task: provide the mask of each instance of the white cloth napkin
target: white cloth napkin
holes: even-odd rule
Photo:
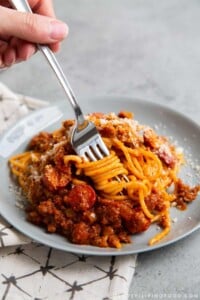
[[[129,287],[135,270],[136,260],[136,255],[98,257],[94,256],[79,255],[53,249],[34,242],[30,239],[17,231],[0,216],[0,299],[8,300],[12,299],[19,300],[40,299],[55,300],[80,300],[128,300]],[[47,102],[14,93],[0,82],[0,131],[1,133],[11,124],[15,122],[32,110],[38,109],[47,105]]]

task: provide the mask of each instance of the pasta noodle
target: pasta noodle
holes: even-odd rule
[[[117,115],[113,113],[107,114],[95,113],[87,116],[97,127],[110,151],[110,155],[100,160],[91,162],[83,159],[75,154],[70,144],[70,133],[74,122],[66,119],[61,128],[52,133],[40,133],[31,140],[27,151],[13,156],[9,160],[11,171],[18,179],[19,184],[28,199],[27,215],[29,221],[46,228],[48,232],[57,232],[66,236],[71,242],[79,244],[90,244],[95,246],[120,248],[123,243],[129,243],[131,234],[142,232],[148,229],[152,223],[158,224],[163,230],[150,239],[149,245],[153,245],[165,237],[169,232],[171,227],[170,208],[172,204],[181,209],[185,208],[187,204],[195,199],[200,189],[200,186],[190,187],[182,182],[178,177],[179,168],[184,161],[183,157],[169,141],[166,137],[157,135],[151,128],[140,124],[134,120],[130,112],[121,112]],[[170,193],[168,188],[174,185],[174,190]]]

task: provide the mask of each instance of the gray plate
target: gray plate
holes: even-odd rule
[[[27,222],[24,211],[15,204],[19,202],[18,195],[15,190],[15,186],[11,179],[7,162],[9,157],[24,150],[28,142],[33,135],[42,130],[52,130],[60,127],[60,122],[66,118],[74,118],[73,112],[64,101],[55,106],[42,109],[31,114],[21,120],[7,131],[0,139],[0,172],[1,176],[0,187],[0,212],[3,217],[18,230],[28,236],[37,241],[57,249],[77,253],[96,255],[123,255],[148,251],[168,245],[188,235],[200,227],[200,196],[190,205],[186,211],[181,212],[173,208],[171,210],[171,215],[172,219],[177,221],[172,224],[172,228],[170,234],[158,244],[154,246],[148,246],[148,240],[158,232],[158,228],[154,225],[144,233],[132,236],[132,243],[124,246],[120,250],[108,248],[101,248],[90,246],[80,246],[69,243],[64,237],[54,234],[48,234],[44,230],[33,225]],[[181,171],[180,175],[188,184],[195,184],[200,181],[199,160],[200,127],[196,124],[184,116],[167,108],[154,103],[124,97],[120,99],[116,97],[103,97],[84,100],[81,101],[81,105],[85,114],[96,111],[101,112],[118,112],[121,110],[126,110],[134,112],[135,118],[141,123],[154,127],[159,133],[172,137],[174,142],[184,149],[185,155],[189,162]]]

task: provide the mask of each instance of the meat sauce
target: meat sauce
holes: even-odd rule
[[[150,226],[150,220],[146,218],[142,210],[127,201],[119,201],[104,199],[98,196],[92,186],[85,184],[79,184],[65,190],[59,187],[46,199],[44,194],[40,195],[43,200],[36,203],[32,203],[28,209],[28,220],[35,224],[46,228],[49,233],[57,232],[67,237],[72,243],[93,245],[101,247],[113,247],[120,248],[122,243],[130,243],[130,234],[137,233],[144,231]]]
[[[98,194],[93,187],[89,178],[84,178],[84,182],[72,183],[72,179],[75,175],[74,166],[70,164],[66,166],[64,162],[64,154],[75,154],[69,142],[67,135],[68,130],[72,125],[74,121],[66,121],[63,125],[63,133],[53,134],[43,132],[34,137],[29,144],[29,149],[44,154],[44,158],[39,168],[36,161],[36,166],[39,171],[35,176],[28,176],[27,189],[27,193],[29,200],[29,204],[27,210],[27,217],[29,221],[39,226],[43,227],[50,233],[58,233],[64,236],[71,242],[77,244],[92,245],[100,247],[111,247],[120,248],[123,243],[131,243],[130,235],[143,232],[147,230],[151,224],[150,220],[143,212],[138,202],[129,200],[121,201],[106,199]],[[159,151],[159,145],[154,141],[159,139],[156,139],[152,132],[147,132],[139,139],[130,135],[128,126],[118,126],[106,125],[100,127],[101,133],[105,138],[116,135],[129,145],[131,142],[135,141],[135,147],[139,142],[144,143],[155,152],[168,167],[172,168],[177,160],[170,149]],[[194,200],[200,188],[191,189],[180,181],[177,186],[176,195],[176,201],[178,206],[182,208],[187,204],[184,203]],[[147,206],[152,210],[159,212],[165,209],[161,194],[155,189],[152,194],[145,199]],[[132,118],[131,113],[121,112],[120,118]],[[53,145],[57,145],[56,151],[52,154]],[[163,145],[163,139],[159,142]],[[35,173],[31,169],[30,174]]]

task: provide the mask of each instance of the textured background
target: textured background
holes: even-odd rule
[[[57,16],[68,23],[70,30],[69,37],[64,42],[58,57],[78,98],[105,95],[121,95],[131,96],[165,104],[185,114],[197,122],[200,122],[200,17],[200,2],[196,0],[95,0],[55,0]],[[180,299],[200,299],[199,285],[200,281],[200,239],[199,230],[189,237],[171,246],[149,253],[139,255],[138,263],[135,276],[133,280],[130,292],[130,299],[176,299],[181,295]],[[39,53],[26,63],[22,63],[0,74],[0,80],[17,92],[44,99],[53,103],[60,99],[64,98],[63,93],[42,56]]]

